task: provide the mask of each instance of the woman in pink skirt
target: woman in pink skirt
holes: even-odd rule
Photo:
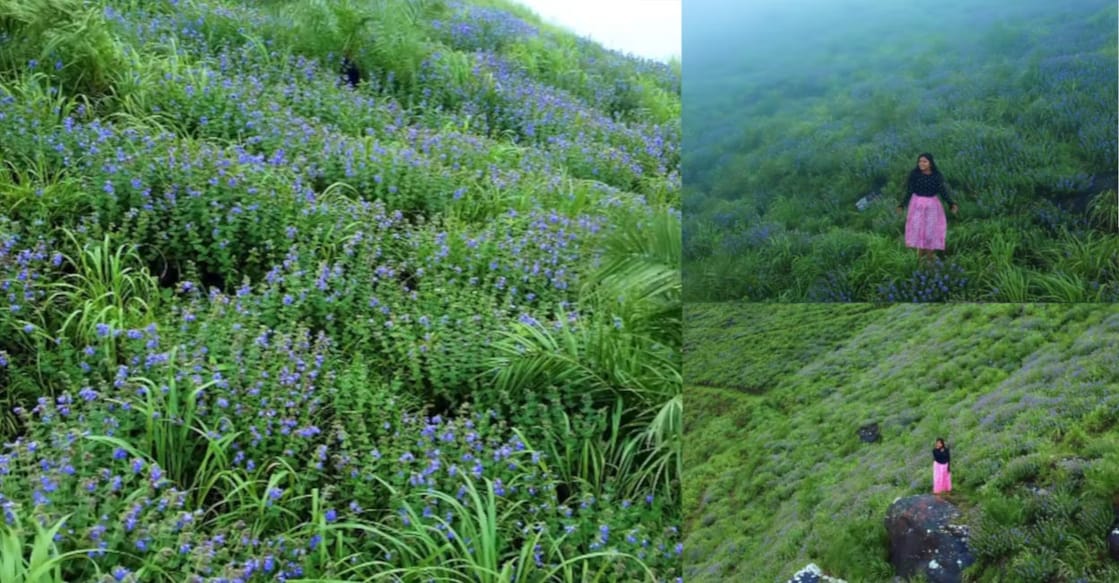
[[[911,171],[907,181],[906,194],[897,206],[899,213],[907,209],[907,217],[905,229],[905,242],[908,247],[917,249],[919,261],[923,260],[932,261],[937,250],[944,250],[947,222],[943,207],[938,195],[948,203],[953,214],[958,213],[958,206],[949,195],[943,176],[938,170],[932,155],[928,153],[923,153],[918,157],[917,167]]]
[[[933,454],[934,458],[933,475],[933,486],[934,494],[938,495],[951,491],[950,453],[943,439],[937,437]]]

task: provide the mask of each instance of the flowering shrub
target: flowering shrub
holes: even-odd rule
[[[890,302],[942,302],[959,298],[966,289],[968,281],[964,271],[958,264],[944,262],[938,259],[933,265],[916,269],[907,280],[879,287],[879,299]]]

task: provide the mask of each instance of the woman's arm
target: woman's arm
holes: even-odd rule
[[[939,182],[938,187],[939,192],[946,202],[951,206],[955,206],[955,202],[951,196],[945,180],[942,174],[941,176],[940,174],[938,182]]]

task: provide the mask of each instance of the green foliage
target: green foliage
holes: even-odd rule
[[[123,48],[112,32],[100,6],[76,0],[4,0],[0,5],[0,33],[5,35],[5,50],[0,53],[0,73],[10,80],[29,69],[34,73],[42,72],[67,95],[83,94],[94,99],[112,93],[115,79],[124,65]]]
[[[58,326],[58,334],[69,337],[74,346],[87,346],[96,343],[99,326],[118,331],[144,327],[153,322],[158,305],[159,293],[155,280],[146,272],[135,246],[121,245],[114,247],[110,236],[106,235],[97,243],[81,245],[76,234],[67,231],[65,235],[74,251],[71,256],[64,256],[62,268],[67,273],[51,286],[47,302],[60,304],[63,317],[55,316],[61,322]]]
[[[1105,232],[1112,233],[1119,232],[1119,195],[1114,191],[1104,190],[1093,197],[1090,206],[1089,212],[1091,217]]]
[[[587,481],[595,491],[600,491],[611,475],[625,484],[617,487],[620,495],[636,498],[649,487],[672,502],[682,464],[681,421],[682,411],[680,363],[681,317],[679,266],[680,233],[675,215],[659,214],[647,223],[627,220],[605,244],[603,262],[585,288],[583,305],[593,306],[589,315],[568,326],[546,327],[538,322],[523,322],[498,341],[492,367],[495,372],[494,390],[504,399],[522,403],[527,394],[553,390],[561,391],[561,402],[578,403],[581,395],[592,409],[609,408],[606,439],[601,445],[585,440],[565,443],[566,452],[581,451],[578,466],[568,466],[561,472],[571,479]],[[548,436],[553,439],[570,431],[570,409],[560,419],[564,431]]]
[[[48,529],[36,522],[31,533],[25,530],[23,522],[19,515],[13,513],[5,524],[0,526],[0,579],[6,582],[17,583],[50,583],[64,581],[61,569],[62,563],[75,559],[87,553],[85,549],[59,553],[53,538],[65,525],[67,516],[61,519]],[[27,534],[34,534],[30,540],[26,540]]]
[[[374,2],[309,0],[283,5],[276,16],[275,39],[295,52],[320,57],[340,53],[360,66],[363,70],[386,75],[381,81],[391,85],[398,84],[407,92],[416,91],[417,76],[423,61],[435,49],[425,38],[426,21],[441,15],[445,8],[443,0],[378,0]],[[295,27],[279,25],[283,21],[298,23]]]

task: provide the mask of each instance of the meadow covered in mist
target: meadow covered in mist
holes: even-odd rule
[[[684,7],[684,274],[688,299],[778,301],[1119,301],[1119,234],[1116,184],[1117,70],[1117,6],[1109,0],[1087,0],[1076,3],[967,1],[914,4],[867,0],[736,3],[728,0],[697,0]],[[895,211],[919,152],[932,152],[960,204],[959,216],[948,215],[947,247],[938,264],[919,269],[916,252],[903,246],[904,217]],[[855,204],[870,193],[883,194],[860,213]]]

